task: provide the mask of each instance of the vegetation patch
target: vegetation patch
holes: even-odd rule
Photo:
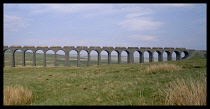
[[[8,86],[4,87],[4,105],[27,105],[31,103],[32,101],[32,92],[27,89],[26,89],[21,86],[17,85],[14,87],[10,87]]]
[[[146,69],[142,70],[141,73],[148,74],[154,74],[162,72],[173,72],[182,70],[182,67],[178,66],[179,65],[164,63],[159,64],[149,65],[150,66],[146,67]]]
[[[195,68],[205,68],[207,66],[205,65],[206,66],[198,65],[192,65],[188,66],[183,66],[182,68],[194,69]]]
[[[207,90],[206,89],[206,79],[205,75],[203,75],[200,81],[197,81],[192,78],[188,79],[176,79],[176,81],[170,82],[170,83],[162,93],[165,95],[165,103],[163,104],[170,105],[206,105]]]

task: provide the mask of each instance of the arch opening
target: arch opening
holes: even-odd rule
[[[71,50],[69,53],[69,60],[70,66],[75,67],[77,67],[77,56],[78,52],[75,50]]]
[[[128,58],[129,60],[128,56],[129,58],[129,52],[125,50],[121,52],[121,63],[123,64],[127,64],[129,62]]]
[[[91,66],[95,66],[98,65],[98,52],[96,50],[92,50],[90,53],[90,62]]]
[[[26,50],[25,53],[25,65],[28,66],[32,66],[33,64],[33,51],[31,50]]]
[[[163,56],[164,57],[163,61],[171,61],[172,59],[172,54],[168,51],[164,51]]]
[[[119,55],[118,51],[115,50],[111,52],[111,63],[114,64],[118,64],[118,53]]]
[[[44,58],[44,52],[41,50],[37,50],[36,53],[36,66],[43,66]]]
[[[108,64],[108,51],[104,50],[101,52],[101,65],[104,64]]]
[[[22,66],[22,51],[20,50],[16,50],[14,51],[15,59],[15,66]]]
[[[135,51],[134,54],[134,63],[140,63],[140,52],[139,51]]]
[[[158,61],[156,62],[162,62],[163,60],[163,56],[162,52],[158,51],[156,51],[154,52],[158,54],[156,55],[158,55],[156,60]],[[155,59],[154,58],[154,60],[155,60]]]
[[[183,52],[181,52],[181,60],[184,56],[185,58],[185,53]]]
[[[168,57],[167,53],[168,52],[163,52],[163,61],[167,61],[167,55]]]
[[[7,49],[4,51],[4,65],[5,67],[10,66],[11,66],[12,53],[11,50]]]
[[[172,61],[175,61],[178,54],[175,50],[173,53],[172,51]]]
[[[87,66],[88,62],[88,54],[86,50],[81,50],[80,53],[80,66],[83,67],[87,67],[88,65]]]
[[[152,61],[151,58],[152,53],[149,51],[145,51],[144,54],[144,62],[146,63]]]
[[[54,61],[55,57],[54,59],[55,55],[55,54],[53,50],[48,50],[46,53],[46,66],[52,66],[50,67],[54,66]]]
[[[65,52],[62,50],[58,50],[56,53],[56,65],[59,66],[65,66]]]
[[[176,51],[174,51],[174,52],[176,56],[173,60],[180,60],[181,59],[181,55],[180,52]],[[173,57],[173,54],[172,55]]]
[[[190,54],[186,51],[183,51],[181,54],[181,59],[186,59],[189,55]]]
[[[154,62],[160,62],[158,61],[159,57],[159,51],[155,51],[153,54],[154,60]]]

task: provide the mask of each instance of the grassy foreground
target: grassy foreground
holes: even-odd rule
[[[158,62],[148,63],[126,64],[100,65],[102,66],[82,67],[79,68],[75,67],[14,67],[16,68],[6,67],[4,69],[4,89],[7,87],[13,87],[20,86],[32,92],[31,102],[26,105],[206,105],[206,74],[207,76],[206,67],[206,59],[196,59],[198,58],[190,60],[172,61]],[[169,69],[171,64],[175,69],[179,68],[178,70],[165,70],[161,67],[156,66],[166,65]],[[184,100],[192,101],[184,104]],[[183,100],[181,104],[177,101]],[[198,94],[195,96],[200,98],[194,98],[195,94]],[[193,99],[198,99],[197,101],[193,101]],[[180,94],[186,94],[187,95],[181,95]],[[184,96],[187,98],[181,98]],[[150,69],[149,71],[148,66]]]

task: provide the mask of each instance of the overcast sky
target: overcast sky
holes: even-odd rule
[[[183,47],[189,49],[206,50],[206,37],[207,33],[206,29],[207,19],[206,4],[141,4],[137,3],[133,4],[82,4],[15,4],[8,3],[10,4],[4,4],[4,45],[7,46],[17,45],[24,46],[86,46],[111,46],[116,47],[120,46],[125,47]]]

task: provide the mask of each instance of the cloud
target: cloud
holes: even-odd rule
[[[173,8],[186,7],[193,7],[194,5],[194,4],[180,3],[171,3],[167,4],[168,3],[164,4],[159,4],[159,6],[172,7]]]
[[[146,11],[150,10],[150,11],[155,9],[172,7],[191,7],[195,5],[193,4],[187,4],[175,3],[177,4],[172,3],[154,4],[101,4],[97,3],[93,4],[79,4],[75,3],[71,4],[72,3],[66,4],[59,3],[59,4],[46,3],[44,4],[7,4],[3,6],[6,8],[15,8],[22,10],[28,9],[25,11],[28,11],[30,15],[31,14],[36,14],[57,13],[61,14],[74,13],[86,12],[82,14],[89,16],[93,15],[94,16],[104,14],[116,13],[133,12],[138,12],[143,13]]]
[[[133,17],[129,18],[130,17],[126,18],[127,19],[121,21],[120,23],[119,21],[119,25],[123,28],[129,31],[148,31],[160,29],[158,28],[164,24],[163,22],[151,21],[153,20],[149,17],[142,17],[138,18],[134,17],[133,19]]]
[[[141,40],[146,41],[160,41],[156,38],[158,37],[147,35],[129,35],[129,37]]]
[[[153,17],[149,17],[156,11],[150,10],[147,6],[147,8],[145,7],[143,8],[139,8],[138,10],[140,11],[134,11],[126,13],[123,20],[122,20],[117,24],[126,30],[131,31],[150,31],[160,29],[158,28],[164,24],[165,23],[157,21],[153,21],[154,18]]]
[[[29,19],[21,17],[6,15],[4,15],[4,29],[5,31],[9,31],[16,32],[22,29],[27,27],[28,25],[29,27],[29,23],[27,21],[32,20],[30,19]]]
[[[48,13],[53,14],[71,14],[82,13],[83,16],[88,17],[92,17],[110,14],[120,13],[135,12],[143,12],[146,10],[148,10],[148,7],[147,9],[138,4],[16,4],[18,5],[13,5],[14,7],[15,8],[24,10],[27,9],[26,11],[30,14],[34,14],[35,15],[40,14],[44,14]],[[11,9],[11,6],[9,5],[4,6],[7,8],[10,7]]]
[[[128,18],[133,18],[145,15],[148,15],[152,13],[150,12],[144,12],[140,13],[131,13],[126,15],[125,17]]]
[[[100,4],[41,4],[37,5],[33,5],[34,8],[31,8],[31,12],[34,13],[38,14],[45,13],[65,13],[63,14],[70,13],[75,13],[86,12],[94,10],[100,10],[104,8],[104,5]]]
[[[125,15],[125,19],[120,22],[119,25],[127,30],[132,31],[141,31],[156,30],[164,23],[151,20],[151,18],[147,17],[141,17],[147,15],[151,15],[153,12],[154,11],[149,8],[144,6],[142,7],[141,8],[142,4],[98,4],[43,4],[43,5],[39,7],[40,8],[33,11],[36,13],[48,13],[46,12],[53,13],[60,13],[69,14],[82,13],[81,15],[86,18],[94,17],[94,18],[98,16],[112,14],[119,14]]]

